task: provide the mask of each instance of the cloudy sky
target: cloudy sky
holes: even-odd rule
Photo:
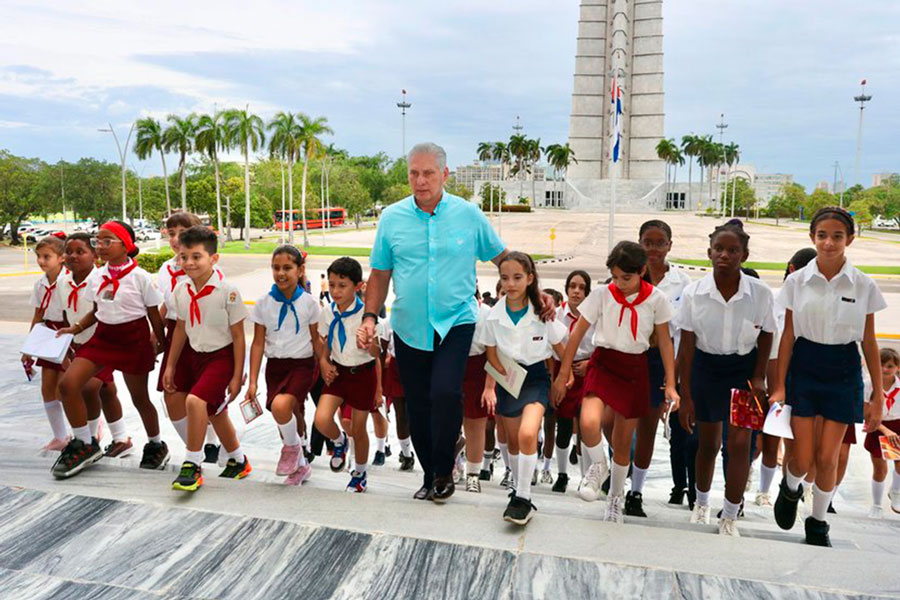
[[[407,118],[407,141],[436,140],[447,148],[452,166],[472,161],[477,142],[507,138],[518,114],[528,134],[548,143],[567,140],[578,11],[578,0],[453,0],[446,2],[393,0],[267,1],[172,2],[165,0],[149,3],[91,0],[71,4],[40,0],[0,0],[0,148],[50,161],[88,156],[119,161],[111,135],[96,131],[110,121],[123,137],[134,118],[246,105],[266,118],[282,109],[326,116],[336,133],[330,141],[354,153],[401,153],[400,115],[395,105],[405,87],[413,106]],[[872,172],[900,169],[900,155],[895,138],[900,129],[900,1],[879,0],[851,3],[834,0],[668,0],[664,5],[667,136],[679,138],[686,133],[713,133],[722,111],[729,126],[727,136],[760,171],[791,173],[807,187],[832,178],[834,160],[840,162],[848,181],[852,180],[858,112],[852,100],[863,76],[874,99],[866,110],[861,178],[868,186]],[[161,172],[156,156],[143,167],[134,156],[130,160],[146,174]]]

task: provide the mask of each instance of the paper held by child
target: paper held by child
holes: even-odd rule
[[[497,383],[514,397],[518,398],[527,373],[524,367],[502,353],[498,351],[497,353],[498,359],[506,372],[505,376],[501,375],[488,361],[485,365],[485,371],[493,377]]]
[[[256,398],[249,398],[242,401],[240,405],[241,412],[245,422],[248,424],[263,414],[262,408]],[[223,403],[223,407],[228,405]]]
[[[751,391],[738,389],[731,389],[731,400],[730,423],[734,426],[759,431],[763,429],[765,418],[765,414],[759,401],[752,393]]]
[[[883,460],[896,461],[900,460],[900,442],[895,437],[879,436],[879,441]]]
[[[66,356],[74,336],[70,334],[64,334],[57,337],[57,332],[40,323],[34,326],[24,342],[21,352],[28,355],[58,364],[62,363]]]
[[[770,407],[763,429],[765,434],[786,439],[793,439],[793,435],[791,427],[791,406],[774,403]]]

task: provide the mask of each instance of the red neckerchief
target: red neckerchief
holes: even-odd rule
[[[570,311],[566,310],[566,317],[572,319],[569,325],[568,326],[568,330],[570,334],[571,334],[578,320],[578,317],[575,317]]]
[[[178,281],[178,278],[185,275],[185,271],[181,268],[176,269],[178,270],[173,270],[170,265],[165,265],[171,278],[171,284],[170,286],[173,291]]]
[[[899,392],[900,392],[900,387],[898,387],[889,393],[885,393],[886,405],[888,411],[890,411],[895,403]]]
[[[201,291],[196,294],[192,291],[190,284],[187,284],[187,290],[191,299],[189,309],[190,318],[192,328],[195,324],[195,314],[198,326],[201,322],[201,313],[198,300],[209,295],[215,290],[215,286],[210,285],[206,285]]]
[[[51,301],[53,292],[57,286],[57,281],[48,286],[44,286],[45,290],[44,294],[40,303],[39,310],[43,312],[48,308]]]
[[[119,287],[119,281],[132,271],[133,269],[137,267],[137,263],[132,260],[130,264],[123,268],[115,270],[115,274],[111,277],[103,274],[103,281],[97,291],[98,296],[107,285],[111,284],[112,288],[112,296],[114,297]],[[110,270],[108,265],[108,271]]]
[[[71,308],[75,312],[77,312],[78,292],[80,290],[86,286],[88,282],[86,277],[84,281],[80,284],[76,285],[72,280],[68,282],[71,288],[70,294],[69,294],[67,302],[67,308]]]
[[[612,296],[616,302],[622,306],[618,325],[621,325],[626,309],[630,309],[631,313],[630,326],[635,342],[637,338],[638,324],[638,316],[635,307],[640,304],[649,297],[653,290],[653,286],[642,278],[639,293],[633,302],[628,303],[625,296],[622,292],[614,283],[610,283],[608,287]]]

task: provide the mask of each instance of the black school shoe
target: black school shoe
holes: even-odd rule
[[[642,507],[642,493],[629,491],[626,495],[625,500],[625,507],[624,514],[628,516],[645,517],[648,517]]]
[[[565,493],[567,488],[568,480],[568,475],[565,473],[560,473],[552,487],[553,492],[561,493]]]
[[[156,442],[150,441],[144,446],[142,459],[140,463],[140,468],[155,470],[160,470],[164,469],[168,462],[170,457],[167,445],[163,442]]]
[[[481,469],[479,475],[479,481],[489,481],[492,479],[493,471],[493,463],[489,463],[489,469]]]
[[[683,505],[685,496],[688,490],[684,488],[673,487],[670,493],[670,497],[667,504],[678,505]]]
[[[533,517],[537,510],[531,501],[517,496],[515,494],[511,494],[509,503],[503,515],[503,519],[508,522],[523,526],[527,524]]]
[[[803,495],[803,485],[801,484],[797,490],[793,491],[789,489],[785,478],[782,478],[779,487],[779,491],[773,510],[776,521],[780,528],[786,530],[790,530],[795,524],[799,502]]]
[[[204,456],[203,463],[217,463],[219,458],[220,446],[216,444],[208,443],[204,445]]]
[[[103,457],[103,452],[97,440],[93,437],[90,444],[86,444],[77,438],[73,438],[62,451],[52,467],[51,472],[54,477],[58,479],[62,479],[74,476]]]
[[[372,466],[382,466],[385,464],[385,460],[386,456],[384,452],[376,451],[373,459]]]
[[[572,445],[569,455],[569,463],[574,466],[578,464],[578,454],[575,445]]]
[[[402,451],[399,455],[400,469],[402,471],[412,471],[414,467],[415,463],[414,453],[411,452],[409,456],[404,455]]]
[[[611,482],[611,475],[608,475],[606,479],[604,481],[601,486],[601,489],[604,495],[608,495],[609,493],[610,486]]]
[[[810,545],[826,547],[832,547],[830,540],[829,533],[830,527],[827,522],[817,520],[811,516],[806,518],[805,523],[805,540],[806,544]]]

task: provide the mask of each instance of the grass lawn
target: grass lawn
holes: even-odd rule
[[[280,241],[273,241],[251,242],[251,246],[249,250],[245,249],[243,241],[240,240],[226,243],[219,253],[228,254],[270,254],[280,245]],[[364,247],[315,246],[310,246],[304,249],[309,255],[340,256],[358,256],[369,257],[372,248]]]
[[[896,275],[900,275],[900,267],[892,266],[878,266],[854,265],[866,274]],[[759,262],[747,261],[743,266],[757,270],[779,271],[783,272],[786,268],[786,263],[782,262]],[[671,262],[692,266],[711,267],[711,262],[706,259],[691,259],[673,258]]]

